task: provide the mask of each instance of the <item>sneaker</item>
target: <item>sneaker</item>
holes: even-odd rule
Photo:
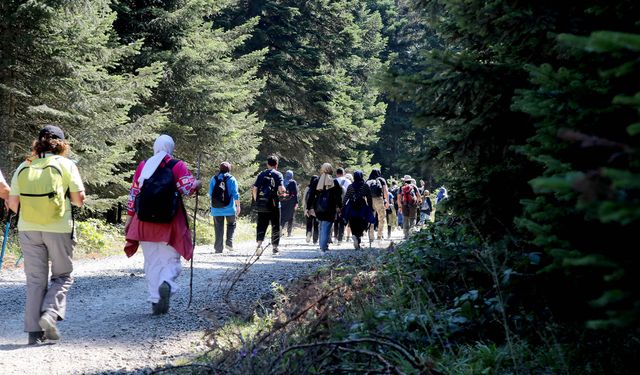
[[[307,233],[306,236],[306,243],[310,243],[312,238],[312,234],[311,233]]]
[[[28,332],[28,345],[32,345],[41,344],[45,342],[46,342],[46,337],[44,332],[43,331],[40,331],[36,332]]]
[[[274,246],[272,252],[274,254],[275,254],[279,253],[278,249],[279,248]]]
[[[54,340],[59,340],[60,338],[59,332],[57,326],[57,318],[53,315],[55,314],[50,312],[46,312],[41,315],[39,322],[40,327],[44,330],[44,334],[47,339]]]
[[[158,290],[160,295],[160,300],[156,303],[159,314],[164,314],[168,313],[169,309],[171,289],[171,287],[165,280],[160,286]]]
[[[225,249],[230,252],[234,251],[234,248],[233,247],[229,245],[225,245]]]
[[[359,249],[359,242],[357,236],[353,235],[352,237],[354,249]]]

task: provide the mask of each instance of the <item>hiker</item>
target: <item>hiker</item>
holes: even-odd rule
[[[371,191],[373,202],[373,209],[378,218],[377,233],[377,239],[380,240],[383,238],[383,232],[385,224],[386,210],[389,206],[388,197],[388,189],[386,181],[381,175],[380,169],[373,169],[370,174],[366,183],[369,185]],[[373,242],[374,228],[372,225],[369,229],[369,241]]]
[[[133,256],[141,245],[144,257],[144,270],[147,281],[148,295],[147,301],[152,303],[152,315],[166,314],[169,310],[170,298],[180,289],[176,281],[182,269],[180,256],[187,260],[192,258],[194,249],[182,197],[191,195],[201,188],[201,183],[192,175],[184,161],[173,158],[175,143],[169,135],[160,135],[155,141],[153,147],[154,154],[151,158],[141,161],[135,171],[128,199],[127,212],[128,216],[125,225],[125,235],[126,239],[125,252],[128,257]]]
[[[214,250],[217,253],[223,253],[224,224],[226,220],[226,239],[224,247],[227,251],[233,251],[233,237],[236,226],[236,222],[241,210],[239,197],[238,184],[234,176],[230,174],[232,167],[230,162],[221,162],[218,173],[212,177],[209,186],[209,195],[211,198],[211,209],[210,214],[214,219],[214,231],[215,235]]]
[[[404,238],[407,239],[409,235],[410,230],[413,226],[417,212],[417,208],[420,204],[420,197],[418,189],[410,175],[405,175],[402,180],[403,181],[403,185],[400,190],[400,200],[399,205],[404,217],[403,224]]]
[[[280,237],[280,217],[281,209],[279,200],[279,196],[285,195],[286,191],[283,182],[283,176],[277,169],[279,160],[277,156],[272,155],[267,158],[266,169],[258,175],[252,189],[252,196],[255,203],[258,214],[257,229],[257,247],[256,254],[262,255],[262,244],[264,240],[268,226],[271,224],[271,242],[273,254],[277,254]]]
[[[421,203],[420,214],[420,224],[424,225],[425,224],[426,224],[428,219],[429,221],[432,209],[432,203],[429,190],[425,189],[423,194],[422,205]]]
[[[320,237],[319,235],[320,249],[324,254],[328,251],[328,246],[331,235],[331,228],[342,205],[342,190],[337,180],[332,175],[333,169],[330,163],[324,163],[320,170],[320,176],[315,186],[312,187],[309,196],[308,207],[312,207],[312,213],[319,221]]]
[[[336,168],[336,179],[341,188],[342,192],[341,201],[343,201],[347,188],[351,183],[346,177],[343,168]],[[338,244],[340,244],[344,238],[345,228],[345,224],[342,218],[338,217],[334,223],[334,236]]]
[[[396,215],[394,211],[394,205],[390,204],[388,208],[386,210],[386,218],[388,234],[388,238],[391,238],[391,234],[393,229],[393,227],[397,226],[397,219]],[[395,200],[395,196],[391,193],[393,192],[389,191],[388,201],[390,202],[394,202]]]
[[[361,249],[361,239],[368,226],[375,221],[372,208],[372,197],[369,185],[365,183],[364,176],[362,171],[356,170],[353,175],[354,181],[347,189],[344,199],[344,213],[343,218],[348,221],[350,227],[353,234],[353,245],[356,250]]]
[[[437,205],[442,201],[448,198],[447,190],[446,189],[444,186],[441,186],[438,191],[435,204]]]
[[[62,130],[54,125],[47,125],[40,130],[38,137],[31,146],[32,154],[16,169],[11,182],[11,188],[7,206],[14,212],[19,214],[18,227],[20,243],[24,259],[27,288],[24,329],[28,334],[28,345],[34,345],[48,340],[57,340],[61,337],[56,323],[65,319],[68,291],[73,283],[72,273],[73,267],[72,257],[75,244],[74,221],[71,204],[81,207],[85,199],[83,182],[75,163],[66,157],[70,148]],[[51,275],[49,284],[49,260],[51,264]]]
[[[0,172],[0,199],[7,201],[8,197],[9,197],[10,189],[9,185],[7,184],[1,171]]]
[[[285,174],[283,183],[286,191],[285,195],[280,198],[281,206],[281,230],[283,233],[286,225],[287,237],[291,237],[295,215],[295,211],[297,210],[299,201],[298,198],[298,183],[293,179],[294,175],[294,171],[288,170]]]
[[[304,214],[306,218],[306,242],[310,243],[313,238],[313,244],[317,244],[319,237],[319,223],[315,215],[311,209],[308,205],[309,197],[312,187],[316,186],[319,178],[317,175],[311,177],[309,185],[305,189],[303,195],[303,204]]]
[[[392,202],[395,211],[397,224],[399,229],[402,229],[403,221],[403,217],[399,204],[399,200],[400,188],[395,180],[392,181],[392,186],[391,191],[390,191],[394,198]]]
[[[347,242],[348,242],[352,240],[352,234],[348,220],[345,224],[345,234],[344,239],[345,237]],[[348,184],[350,185],[354,182],[354,178],[352,174],[350,173],[346,173],[344,177],[347,181],[348,179]],[[345,193],[346,195],[346,190]]]

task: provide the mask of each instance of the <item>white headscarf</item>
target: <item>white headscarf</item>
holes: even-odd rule
[[[318,184],[316,189],[318,190],[331,189],[334,185],[334,179],[332,176],[333,170],[331,164],[325,162],[321,167],[320,171],[321,173]]]
[[[175,147],[175,143],[171,137],[163,134],[158,137],[154,143],[154,156],[148,159],[145,164],[138,179],[139,187],[143,187],[144,180],[148,179],[155,171],[167,155],[172,155]]]

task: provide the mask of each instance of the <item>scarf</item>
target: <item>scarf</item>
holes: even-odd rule
[[[171,156],[174,150],[175,146],[173,139],[167,135],[160,135],[154,143],[154,155],[146,161],[138,179],[138,182],[140,189],[143,185],[145,180],[152,176],[155,171],[167,155]]]
[[[332,174],[332,167],[328,162],[322,165],[320,170],[321,174],[316,189],[321,191],[325,189],[329,189],[334,187],[334,179],[331,174]]]
[[[284,180],[284,184],[285,188],[287,188],[289,184],[289,182],[293,179],[294,175],[293,171],[289,170],[287,170],[285,174]]]

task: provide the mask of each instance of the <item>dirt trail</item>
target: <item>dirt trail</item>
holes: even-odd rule
[[[158,365],[173,364],[178,360],[206,350],[203,339],[203,331],[229,318],[220,296],[219,283],[226,271],[239,267],[253,250],[253,243],[243,243],[232,253],[214,254],[211,247],[199,247],[195,252],[194,295],[191,307],[187,309],[189,281],[189,264],[183,260],[184,269],[178,280],[182,288],[171,301],[171,310],[168,315],[152,317],[150,304],[146,302],[146,284],[142,268],[143,260],[141,251],[129,260],[123,255],[97,260],[75,261],[74,274],[75,282],[70,291],[67,319],[59,324],[62,338],[58,343],[33,346],[27,346],[27,334],[22,330],[26,288],[23,269],[0,272],[0,371],[3,375],[147,373]],[[272,282],[286,283],[312,271],[324,262],[336,257],[354,252],[350,243],[334,246],[326,257],[319,253],[317,246],[306,244],[303,237],[284,238],[280,254],[272,257],[270,247],[242,279],[232,296],[234,303],[249,306],[268,291]]]

